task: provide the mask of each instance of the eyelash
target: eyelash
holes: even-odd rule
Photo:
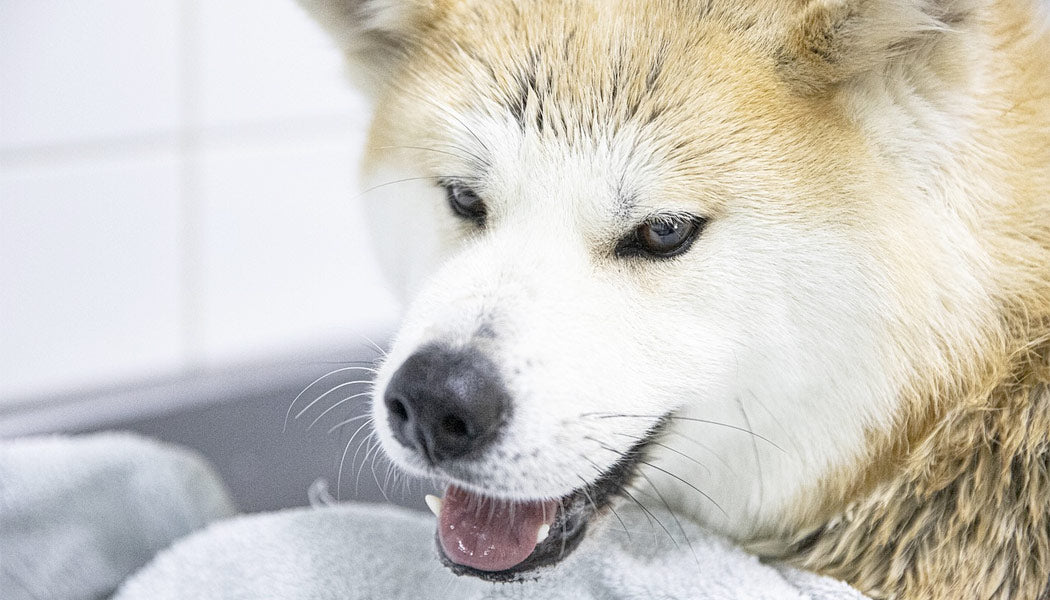
[[[614,251],[615,255],[622,258],[641,257],[652,259],[667,259],[686,253],[705,227],[707,220],[699,216],[688,214],[659,214],[651,217],[636,227],[618,242]],[[457,182],[443,182],[439,184],[445,189],[447,202],[454,215],[463,220],[472,221],[478,228],[486,226],[487,208],[482,198],[470,188]]]
[[[620,240],[615,249],[615,255],[622,258],[639,257],[654,259],[667,259],[681,255],[688,251],[707,224],[707,220],[699,216],[688,214],[658,215],[650,218],[636,227],[626,236]],[[665,235],[654,231],[655,227],[668,227],[672,230]],[[659,245],[661,236],[669,238],[667,245]]]
[[[476,192],[469,188],[458,183],[453,182],[442,184],[445,189],[447,202],[450,208],[457,217],[474,222],[479,227],[483,227],[486,221],[487,209],[484,202]]]

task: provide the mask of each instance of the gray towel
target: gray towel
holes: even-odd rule
[[[234,514],[234,508],[221,482],[197,454],[128,434],[100,434],[76,437],[35,437],[0,441],[0,596],[5,600],[93,600],[109,596],[125,578],[171,542],[213,520]]]
[[[176,544],[126,583],[114,600],[242,600],[277,599],[285,600],[448,599],[685,600],[861,600],[863,596],[843,583],[785,567],[768,566],[723,540],[687,523],[671,526],[676,539],[629,507],[620,512],[632,536],[615,525],[586,540],[568,559],[548,570],[537,581],[495,585],[467,577],[456,577],[439,564],[434,551],[434,517],[387,506],[344,505],[239,517],[216,524]],[[668,524],[675,523],[668,515],[656,512],[657,518]]]

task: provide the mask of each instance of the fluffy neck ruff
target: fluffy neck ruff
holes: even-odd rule
[[[815,526],[803,529],[775,550],[770,546],[758,548],[802,567],[848,581],[863,592],[877,599],[1041,599],[1047,597],[1050,572],[1050,342],[1027,348],[998,382],[937,413],[918,419],[908,433],[873,462],[873,467],[839,496],[842,508]]]
[[[1024,110],[985,111],[974,129],[984,136],[971,145],[991,144],[994,151],[1015,157],[1017,166],[988,179],[1010,182],[995,189],[1008,190],[973,227],[993,258],[999,313],[987,319],[987,340],[970,360],[960,360],[952,373],[926,378],[916,373],[917,382],[892,432],[874,432],[868,460],[822,483],[819,505],[800,509],[798,520],[752,549],[846,581],[873,598],[911,600],[1050,600],[1050,223],[1045,185],[1050,169],[1046,134],[1050,116],[1047,94],[1047,33],[1024,24],[1031,4],[1003,2],[993,5],[1000,14],[989,22],[1011,23],[987,33],[999,55],[979,91],[959,90],[977,95],[981,106],[1025,106]],[[986,132],[1005,132],[996,141]],[[1001,65],[1014,65],[1000,75]]]

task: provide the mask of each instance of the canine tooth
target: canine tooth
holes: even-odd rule
[[[440,517],[440,514],[443,503],[443,500],[435,495],[427,494],[424,499],[427,505],[434,515]]]
[[[550,525],[546,524],[542,524],[539,528],[537,532],[537,543],[541,542],[548,537],[550,529]]]

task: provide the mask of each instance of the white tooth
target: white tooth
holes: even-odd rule
[[[550,525],[546,524],[542,524],[539,528],[537,532],[537,543],[541,542],[548,537],[550,529]]]
[[[440,517],[440,514],[443,503],[443,500],[435,495],[427,494],[424,499],[427,505],[434,514],[436,516]]]

